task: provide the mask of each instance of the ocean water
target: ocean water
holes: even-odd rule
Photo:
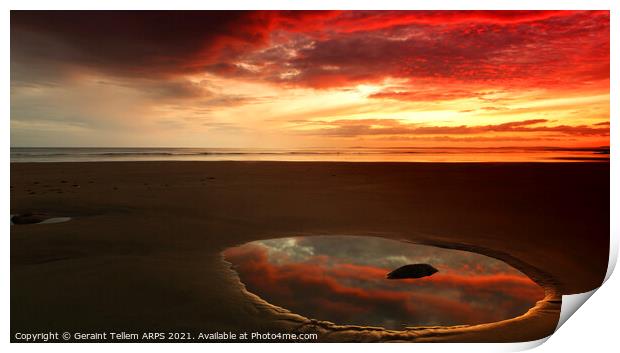
[[[338,148],[274,149],[221,148],[75,148],[11,147],[11,162],[93,162],[126,161],[323,161],[378,162],[382,161],[401,162],[560,162],[573,161],[604,162],[609,161],[609,147],[591,148],[524,147],[514,148],[456,148],[452,147],[438,148],[403,147],[399,148]]]

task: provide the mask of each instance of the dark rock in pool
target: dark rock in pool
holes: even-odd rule
[[[386,279],[399,279],[416,278],[420,278],[433,275],[435,273],[439,271],[432,266],[427,264],[410,264],[401,267],[387,274]]]
[[[42,222],[51,217],[48,215],[41,213],[26,213],[19,215],[15,215],[11,217],[11,222],[14,224],[34,224]]]

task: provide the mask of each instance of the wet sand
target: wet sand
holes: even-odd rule
[[[11,331],[137,332],[154,331],[185,332],[319,332],[319,341],[494,341],[529,341],[552,334],[559,317],[559,295],[586,292],[600,285],[606,272],[609,241],[609,163],[512,163],[444,164],[424,163],[228,162],[103,162],[95,163],[11,163],[11,214],[38,212],[74,218],[67,223],[11,225]],[[445,328],[417,328],[406,331],[388,331],[377,328],[343,326],[307,319],[268,304],[246,291],[220,253],[228,247],[259,239],[319,234],[324,235],[371,235],[480,252],[503,260],[530,276],[547,290],[547,298],[522,317],[478,326]]]

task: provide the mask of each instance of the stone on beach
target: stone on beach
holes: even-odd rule
[[[401,267],[387,274],[386,277],[388,279],[399,279],[416,278],[420,278],[433,275],[435,273],[439,271],[432,266],[427,264],[410,264]]]

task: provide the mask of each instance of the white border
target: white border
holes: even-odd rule
[[[618,56],[616,43],[618,39],[618,2],[610,0],[500,0],[437,0],[433,1],[389,0],[309,0],[265,0],[261,1],[237,0],[203,3],[193,0],[164,1],[160,0],[109,0],[104,2],[59,0],[53,2],[42,0],[34,1],[26,0],[18,1],[10,0],[2,2],[6,7],[2,14],[2,45],[4,49],[2,75],[4,84],[2,88],[6,103],[4,107],[5,116],[1,132],[5,147],[2,154],[0,198],[4,214],[10,214],[9,191],[10,88],[9,53],[10,9],[266,9],[434,9],[509,10],[578,9],[603,10],[610,9],[612,18],[611,39],[611,144],[616,147],[618,132],[617,124],[618,114],[618,73],[617,68]],[[548,343],[539,347],[539,351],[554,352],[598,349],[616,346],[619,284],[616,275],[603,286],[584,307],[555,334],[550,337]],[[245,344],[175,345],[174,349],[202,351],[206,349],[225,350],[247,349],[262,351],[286,351],[295,350],[313,352],[318,349],[353,349],[360,352],[380,350],[407,351],[411,349],[436,352],[461,351],[481,352],[511,351],[529,349],[547,340],[520,344],[359,344],[345,346],[330,344],[318,346],[314,344],[301,345],[277,344],[250,345]],[[33,344],[27,345],[9,344],[9,258],[9,222],[6,222],[2,236],[3,242],[1,304],[0,335],[3,348],[21,352],[43,349],[53,352],[81,351],[85,349],[96,352],[106,352],[110,349],[131,350],[139,347],[126,344],[106,345],[90,344],[86,347],[81,344],[66,345],[62,344],[41,346]],[[611,235],[612,245],[607,279],[611,274],[616,260],[618,247],[618,221],[611,217]],[[611,215],[618,214],[618,187],[611,182]],[[172,346],[165,344],[150,344],[146,347],[141,345],[138,349],[147,349],[157,352],[167,352]],[[618,180],[618,167],[616,155],[611,153],[611,180]]]

